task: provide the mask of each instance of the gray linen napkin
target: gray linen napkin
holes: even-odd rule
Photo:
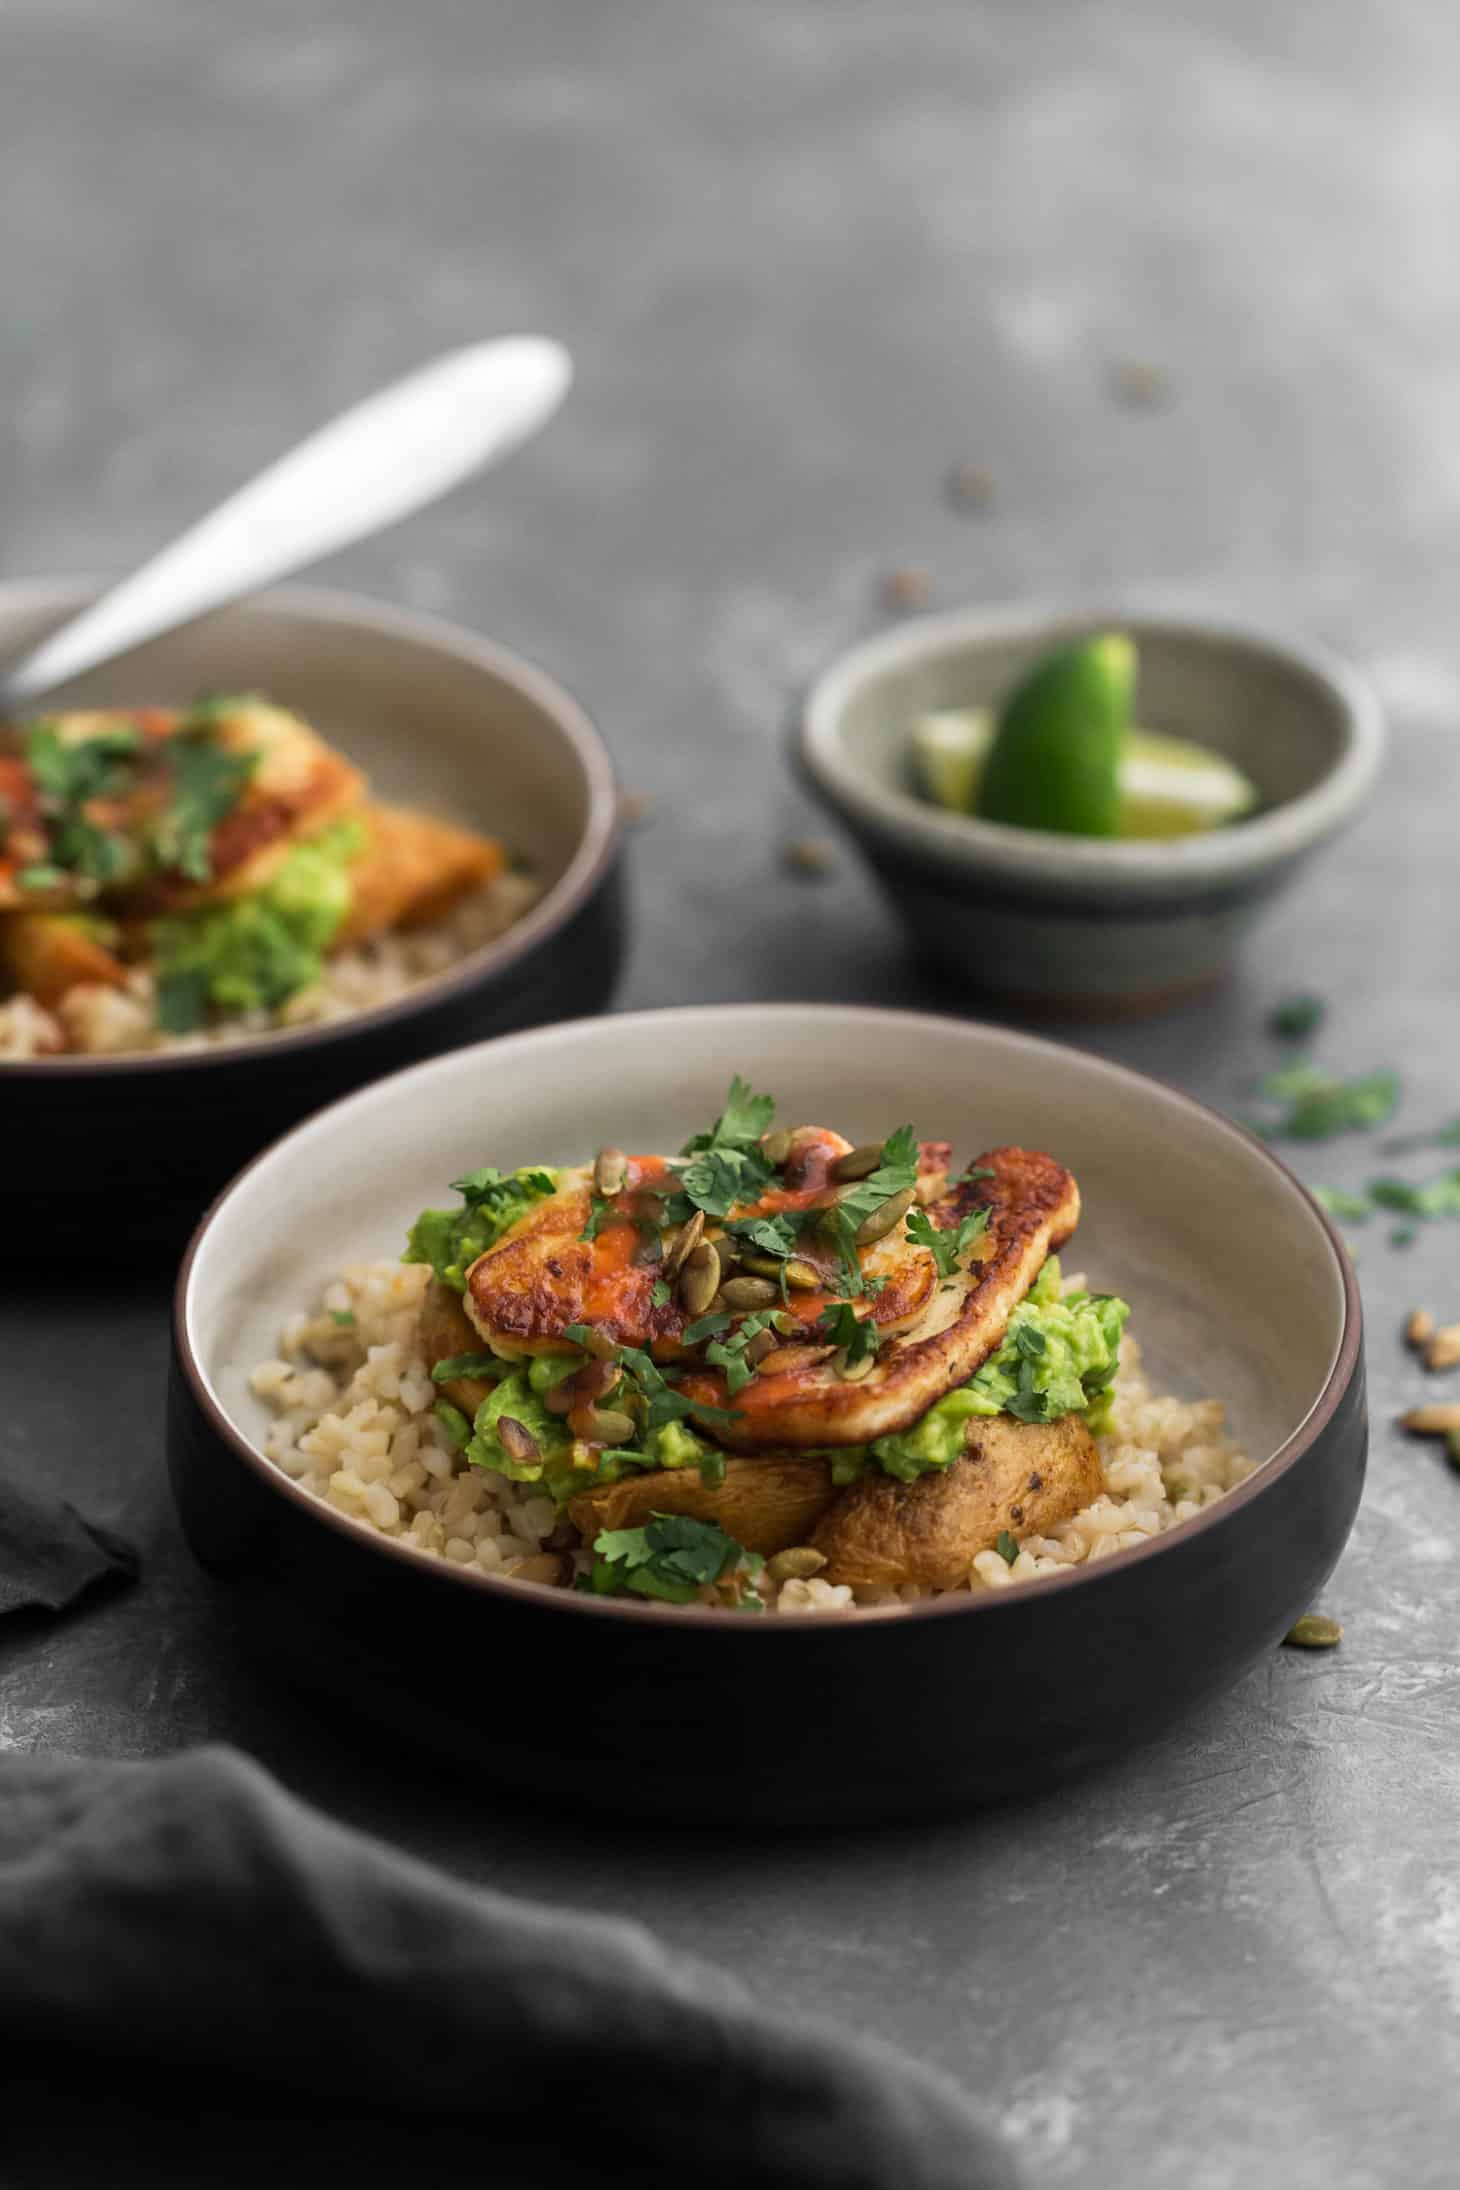
[[[33,1757],[0,1763],[0,2070],[23,2096],[7,2110],[8,2181],[258,2183],[289,2124],[291,2162],[277,2180],[450,2180],[519,2185],[615,2180],[743,2190],[1003,2190],[1015,2180],[1008,2158],[942,2078],[864,2039],[767,2012],[727,1975],[668,1951],[640,1927],[470,1889],[308,1809],[239,1753],[215,1747],[144,1765]],[[304,2144],[332,2152],[340,2173],[302,2170]]]
[[[0,1614],[27,1609],[60,1611],[104,1576],[134,1579],[139,1565],[134,1547],[110,1529],[84,1516],[65,1499],[33,1490],[7,1478],[0,1482]]]

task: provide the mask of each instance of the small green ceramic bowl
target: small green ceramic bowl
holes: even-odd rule
[[[1358,675],[1320,650],[1242,626],[1150,613],[1073,613],[1026,607],[919,618],[848,652],[819,677],[806,700],[799,731],[799,763],[813,793],[850,829],[920,951],[971,988],[1043,1008],[1095,1016],[1161,1008],[1218,980],[1259,913],[1312,853],[1358,815],[1377,778],[1385,741],[1378,703]],[[1093,839],[1011,827],[940,810],[915,793],[907,759],[913,721],[924,712],[995,703],[1044,652],[1110,628],[1130,634],[1140,653],[1139,718],[1147,727],[1200,743],[1231,758],[1259,787],[1262,805],[1252,817],[1209,832],[1169,841]]]

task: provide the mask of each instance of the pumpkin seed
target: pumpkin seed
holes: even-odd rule
[[[541,1460],[540,1446],[530,1430],[514,1417],[502,1415],[496,1424],[499,1440],[511,1459],[518,1464],[531,1464]]]
[[[1339,1623],[1326,1615],[1310,1612],[1300,1617],[1284,1638],[1285,1643],[1302,1648],[1328,1648],[1337,1646],[1344,1631]]]
[[[783,1165],[791,1150],[792,1142],[792,1130],[788,1128],[779,1128],[765,1135],[760,1142],[761,1153],[767,1162],[778,1169]]]
[[[1454,1431],[1460,1431],[1460,1403],[1426,1404],[1412,1409],[1401,1417],[1401,1427],[1414,1434],[1429,1435],[1447,1435]]]
[[[1418,1348],[1424,1347],[1435,1334],[1437,1326],[1433,1314],[1425,1308],[1416,1308],[1409,1312],[1404,1329],[1404,1336],[1407,1343]]]
[[[621,1192],[627,1179],[628,1158],[622,1150],[609,1146],[599,1150],[595,1159],[593,1176],[595,1190],[600,1197],[610,1198]]]
[[[616,1410],[604,1410],[591,1405],[582,1409],[585,1427],[578,1432],[590,1442],[610,1446],[617,1446],[630,1442],[636,1433],[636,1423],[629,1414]]]
[[[586,1364],[570,1381],[575,1401],[595,1402],[615,1389],[622,1380],[623,1372],[621,1365],[617,1362],[595,1359]]]
[[[825,1568],[828,1563],[827,1556],[807,1545],[786,1548],[768,1559],[766,1571],[769,1578],[778,1582],[794,1579],[807,1579]]]
[[[778,1349],[779,1341],[775,1332],[770,1329],[759,1331],[743,1348],[743,1359],[748,1366],[756,1367],[769,1355]]]
[[[679,1273],[678,1290],[681,1305],[693,1319],[707,1311],[720,1287],[721,1265],[718,1251],[713,1243],[702,1241],[687,1258]]]
[[[791,1258],[782,1267],[786,1282],[792,1290],[815,1291],[822,1289],[824,1281],[820,1272],[811,1263],[799,1258]]]
[[[726,1306],[735,1311],[746,1311],[772,1305],[779,1297],[779,1288],[773,1281],[757,1276],[731,1278],[721,1288]]]
[[[558,1417],[566,1417],[577,1403],[579,1396],[575,1389],[576,1377],[567,1377],[544,1392],[542,1396],[544,1406],[548,1412]]]
[[[705,1228],[705,1217],[703,1209],[695,1208],[688,1219],[679,1228],[665,1257],[665,1276],[671,1280],[675,1279],[688,1258],[700,1244]]]
[[[844,1350],[838,1350],[836,1364],[836,1373],[841,1380],[854,1382],[864,1380],[875,1365],[875,1354],[865,1353],[855,1361],[849,1359]]]
[[[760,1372],[764,1375],[791,1373],[816,1365],[830,1358],[835,1348],[805,1344],[793,1344],[778,1347],[762,1356],[759,1364]]]
[[[855,1232],[855,1242],[858,1247],[868,1246],[892,1232],[902,1221],[916,1199],[916,1189],[908,1188],[890,1198],[862,1220]]]
[[[1440,1326],[1428,1341],[1424,1351],[1424,1361],[1426,1368],[1435,1371],[1447,1370],[1460,1365],[1460,1325]]]
[[[594,1358],[601,1360],[617,1360],[618,1350],[615,1342],[602,1333],[594,1330],[589,1330],[581,1342],[584,1351]]]
[[[883,1159],[883,1142],[873,1144],[863,1144],[855,1147],[835,1161],[831,1167],[830,1177],[839,1183],[849,1183],[862,1180],[879,1168]]]
[[[502,1571],[511,1580],[551,1585],[560,1583],[564,1576],[564,1562],[556,1552],[541,1552],[508,1562]]]

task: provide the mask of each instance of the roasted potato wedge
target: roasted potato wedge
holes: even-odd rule
[[[71,989],[86,983],[122,987],[127,979],[127,967],[98,936],[96,922],[85,915],[18,911],[0,914],[0,990],[12,986],[35,997],[46,1008],[59,1002]]]
[[[429,815],[400,808],[369,805],[360,817],[368,832],[368,843],[349,868],[353,903],[338,939],[344,945],[390,929],[409,929],[441,918],[461,896],[488,883],[502,870],[505,860],[501,845]]]
[[[1095,1500],[1104,1485],[1099,1455],[1084,1419],[1074,1414],[1052,1424],[1024,1424],[1004,1415],[969,1422],[965,1453],[945,1470],[930,1471],[907,1484],[874,1468],[839,1497],[808,1540],[828,1559],[821,1580],[870,1587],[915,1583],[936,1589],[955,1588],[967,1580],[973,1556],[994,1546],[1003,1531],[1017,1538],[1042,1532]]]
[[[459,1294],[433,1276],[424,1297],[419,1326],[423,1349],[432,1366],[459,1355],[482,1352],[482,1341],[466,1315]],[[439,1385],[440,1394],[471,1418],[493,1387],[480,1378],[459,1377]]]
[[[655,1513],[684,1514],[717,1524],[746,1549],[766,1555],[808,1541],[812,1528],[842,1494],[833,1486],[827,1461],[793,1454],[729,1459],[722,1484],[707,1486],[695,1466],[636,1476],[580,1494],[569,1503],[569,1515],[589,1545],[601,1530],[644,1526]]]

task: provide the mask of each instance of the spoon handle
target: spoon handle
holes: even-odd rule
[[[482,466],[505,456],[546,422],[565,395],[573,371],[567,351],[548,338],[511,336],[447,354],[348,410],[284,456],[0,676],[0,716],[23,708],[47,690],[141,642],[387,526],[440,496]]]

